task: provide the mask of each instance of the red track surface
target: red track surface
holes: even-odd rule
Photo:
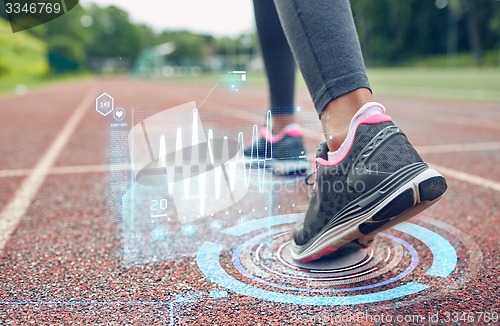
[[[229,290],[226,298],[210,298],[210,290],[226,290],[206,278],[198,269],[194,256],[134,266],[124,265],[122,261],[122,235],[119,221],[111,217],[107,194],[109,185],[106,171],[101,171],[109,162],[109,117],[104,118],[95,111],[95,98],[105,91],[115,97],[115,107],[132,108],[155,112],[191,101],[202,102],[212,87],[205,85],[180,84],[122,79],[101,79],[75,82],[34,91],[26,95],[0,98],[0,136],[1,141],[0,170],[0,212],[5,212],[19,193],[20,187],[37,173],[42,175],[40,187],[33,190],[33,198],[23,204],[19,222],[11,230],[0,220],[0,239],[5,239],[0,261],[0,324],[190,324],[330,324],[335,316],[361,313],[396,316],[417,315],[427,317],[439,312],[444,319],[447,313],[500,313],[498,271],[499,257],[500,209],[500,108],[500,104],[399,98],[381,98],[398,125],[406,132],[428,162],[435,165],[447,177],[449,189],[442,201],[414,220],[418,221],[429,217],[453,226],[479,245],[483,257],[468,257],[465,247],[451,241],[459,258],[456,271],[445,280],[428,280],[439,289],[433,295],[423,292],[405,298],[370,304],[327,307],[276,303],[242,295]],[[248,88],[236,93],[219,86],[209,97],[200,109],[201,115],[223,114],[218,127],[251,134],[251,125],[264,123],[265,89]],[[82,118],[69,133],[53,160],[40,167],[40,162],[79,106],[85,110]],[[307,133],[306,145],[309,153],[314,153],[320,134],[314,130]],[[425,256],[425,244],[414,241],[413,246],[424,255],[421,259],[422,269],[432,261],[432,255]],[[305,109],[313,107],[305,92],[298,95],[298,104]],[[197,292],[196,303],[178,299]],[[300,212],[304,207],[296,207],[286,212]],[[469,270],[473,261],[478,263],[473,272]],[[362,317],[357,323],[375,321]],[[419,273],[406,277],[417,281]],[[485,322],[476,314],[474,322]],[[305,195],[298,194],[305,203]]]

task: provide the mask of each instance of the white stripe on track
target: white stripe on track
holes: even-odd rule
[[[425,154],[438,153],[438,154],[445,153],[458,153],[462,152],[483,151],[491,151],[500,150],[500,142],[486,142],[482,143],[474,143],[452,144],[433,145],[423,146],[416,146],[417,151],[421,154]]]
[[[81,120],[89,107],[94,100],[94,92],[92,87],[85,96],[71,116],[66,122],[64,126],[43,156],[37,163],[31,173],[18,189],[11,200],[0,213],[0,252],[2,252],[7,242],[31,204],[33,199],[49,173],[53,165],[66,145]]]
[[[50,174],[54,174],[58,175],[65,174],[78,174],[93,173],[97,173],[115,171],[126,171],[131,169],[131,165],[127,163],[121,164],[114,164],[110,165],[106,164],[100,165],[90,165],[72,166],[68,166],[54,167],[50,170]]]
[[[430,167],[447,176],[454,179],[476,185],[488,188],[500,192],[500,183],[495,181],[494,181],[474,175],[463,172],[442,166],[438,165],[428,162],[426,162]]]
[[[0,170],[0,178],[19,177],[23,177],[27,176],[31,174],[33,170],[31,169],[8,169],[6,170]]]
[[[47,174],[51,175],[74,174],[97,173],[103,172],[118,171],[131,170],[131,165],[127,163],[122,164],[114,164],[88,165],[66,166],[60,166],[52,167]],[[10,169],[5,170],[0,170],[0,178],[19,177],[25,177],[31,175],[33,171],[32,169]]]

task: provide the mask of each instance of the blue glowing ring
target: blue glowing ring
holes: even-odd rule
[[[409,252],[411,256],[411,264],[400,274],[390,279],[377,283],[358,287],[335,289],[308,289],[286,286],[272,283],[250,274],[244,268],[239,260],[243,248],[253,244],[258,241],[266,237],[284,231],[277,229],[271,230],[249,240],[238,247],[233,255],[232,261],[238,271],[243,275],[252,280],[266,285],[275,287],[280,289],[307,292],[325,293],[346,292],[365,290],[389,284],[403,278],[414,270],[418,264],[419,259],[418,254],[414,248],[409,244],[406,241],[385,233],[380,234],[397,242],[405,247]]]
[[[199,268],[207,278],[225,288],[240,294],[264,300],[283,303],[309,305],[346,305],[372,303],[404,297],[428,289],[428,285],[412,282],[394,288],[373,293],[347,296],[341,296],[321,297],[278,293],[254,287],[237,280],[230,276],[222,267],[219,260],[220,253],[224,248],[223,244],[212,242],[205,242],[200,248],[196,258]],[[440,277],[448,277],[456,267],[457,259],[456,252],[449,242],[439,235],[429,230],[414,224],[405,222],[393,228],[414,237],[426,244],[433,254],[433,263],[426,273],[431,276]],[[303,214],[289,214],[291,215],[275,216],[250,222],[232,227],[223,231],[223,233],[238,236],[260,229],[282,224],[297,222]]]

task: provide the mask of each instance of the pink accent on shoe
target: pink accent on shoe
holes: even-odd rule
[[[269,141],[269,137],[270,135],[272,139],[272,133],[268,131],[269,130],[265,127],[262,127],[260,133],[261,138],[266,139],[268,141]]]
[[[328,247],[324,249],[317,253],[321,256],[325,256],[330,254],[336,251],[338,249],[333,247],[332,247]]]
[[[393,119],[389,116],[384,114],[379,114],[371,116],[370,116],[365,119],[356,125],[355,127],[356,131],[358,127],[363,124],[375,124],[387,122],[391,122],[392,120]],[[341,162],[343,161],[350,151],[353,143],[354,142],[354,138],[352,138],[351,143],[350,143],[348,148],[340,158],[331,161],[320,158],[316,158],[315,162],[320,164],[324,166],[333,166],[337,165]]]
[[[304,263],[308,263],[319,259],[322,257],[318,255],[313,255],[311,256],[310,256],[301,260],[300,262]]]
[[[292,137],[301,137],[303,133],[302,129],[297,128],[295,129],[291,129],[286,132],[286,134],[287,134]]]
[[[325,166],[333,166],[339,164],[337,163],[330,162],[322,158],[316,158],[315,161],[315,163]],[[316,169],[316,174],[317,172],[317,167]]]
[[[383,114],[379,114],[377,115],[371,116],[362,121],[356,128],[361,124],[375,124],[387,122],[392,122],[392,118],[390,116]]]
[[[265,127],[261,128],[261,137],[265,139],[269,142],[271,143],[275,143],[280,141],[287,135],[291,136],[292,137],[299,137],[303,135],[303,131],[302,130],[298,124],[291,124],[283,129],[279,134],[273,136],[272,133],[269,133],[267,128]]]

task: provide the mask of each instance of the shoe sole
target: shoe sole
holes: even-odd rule
[[[357,242],[361,245],[366,247],[372,242],[376,234],[409,219],[431,206],[439,200],[447,188],[446,179],[438,172],[432,169],[426,169],[398,188],[372,209],[358,217],[350,219],[344,223],[327,230],[311,243],[302,246],[296,245],[292,239],[291,255],[293,259],[305,263],[316,260],[332,253],[352,242]]]

